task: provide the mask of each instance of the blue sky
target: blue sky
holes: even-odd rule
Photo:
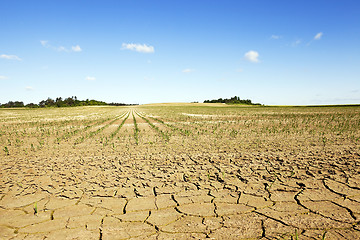
[[[36,103],[47,98],[76,96],[80,99],[95,99],[110,102],[141,103],[203,101],[207,99],[224,98],[236,96],[265,104],[289,105],[324,104],[343,104],[360,103],[360,0],[319,0],[315,1],[263,0],[246,1],[242,0],[189,0],[75,1],[38,1],[0,0],[0,103],[17,100]]]

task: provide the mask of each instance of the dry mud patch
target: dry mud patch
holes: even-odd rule
[[[49,237],[54,238],[65,236],[95,239],[170,238],[178,239],[195,238],[231,239],[294,238],[298,235],[302,239],[321,238],[324,233],[332,238],[356,238],[359,233],[360,205],[360,190],[357,185],[350,184],[351,175],[343,176],[349,168],[336,164],[328,169],[335,167],[340,171],[330,174],[326,170],[321,173],[306,174],[307,168],[316,166],[312,160],[299,162],[295,159],[287,159],[295,172],[291,175],[287,174],[288,170],[286,164],[277,164],[277,159],[266,158],[267,166],[254,158],[237,153],[223,153],[221,154],[197,154],[175,155],[170,159],[165,159],[160,155],[152,155],[151,160],[144,156],[117,156],[87,157],[81,162],[71,158],[33,159],[29,163],[25,160],[15,162],[10,158],[4,159],[2,173],[0,209],[1,221],[1,235],[3,239],[20,239]]]
[[[183,124],[177,116],[183,117],[183,108],[168,117],[160,111],[150,114],[145,107],[143,111],[131,110],[126,121],[123,108],[107,116],[108,109],[102,111],[104,116],[85,123],[75,122],[56,123],[56,127],[24,123],[21,128],[7,123],[1,126],[0,143],[9,145],[10,153],[2,152],[0,164],[0,239],[298,239],[360,239],[360,150],[356,141],[336,134],[325,133],[319,136],[312,133],[312,126],[306,126],[311,130],[302,133],[302,127],[290,131],[286,126],[280,134],[281,124],[299,124],[307,121],[300,119],[297,123],[271,113],[252,115],[247,112],[237,117],[234,111],[224,113],[221,121],[209,122],[207,118]],[[135,144],[134,117],[138,127],[138,144]],[[221,112],[214,114],[192,111],[192,114],[221,116]],[[93,112],[79,111],[80,116],[94,116]],[[24,135],[24,130],[32,126],[31,136]],[[30,146],[44,139],[44,145]],[[17,139],[22,139],[23,145],[15,145]],[[165,132],[169,136],[168,140],[164,139]],[[124,119],[124,126],[118,128]],[[269,117],[280,117],[273,120]]]

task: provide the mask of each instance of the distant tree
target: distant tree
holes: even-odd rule
[[[25,105],[25,107],[34,108],[38,108],[39,106],[39,105],[32,103],[28,103],[30,104]]]
[[[120,106],[133,105],[139,105],[137,104],[113,103],[108,104],[108,103],[101,101],[85,99],[87,100],[78,100],[76,96],[72,96],[72,97],[65,98],[64,100],[60,97],[55,98],[55,100],[51,99],[50,97],[45,100],[40,101],[38,104],[30,103],[26,105],[26,107],[33,108],[39,107],[43,108],[48,107],[68,107],[81,106],[102,105]],[[0,104],[0,107],[3,108],[24,107],[24,103],[19,101],[8,101],[10,102],[4,104]]]
[[[45,101],[45,106],[47,107],[51,107],[55,106],[55,101],[53,99],[49,98]]]
[[[38,105],[40,105],[38,106],[42,108],[45,107],[45,100],[41,100],[43,101],[40,101]]]
[[[59,98],[56,98],[55,103],[56,107],[63,107],[64,105],[64,103],[61,97],[57,97]]]
[[[73,98],[72,96],[71,98],[69,97],[65,99],[64,102],[66,106],[72,106],[76,103],[75,102]]]
[[[24,103],[21,101],[8,101],[10,102],[1,105],[1,107],[6,108],[13,108],[20,107],[24,107]]]
[[[239,104],[256,105],[261,105],[259,104],[254,104],[250,99],[242,100],[238,96],[234,96],[229,99],[224,99],[220,98],[216,100],[205,100],[204,103],[218,103],[235,104]]]

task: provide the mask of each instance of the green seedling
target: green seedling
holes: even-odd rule
[[[38,212],[37,202],[36,201],[33,208],[34,212],[34,214],[35,216]]]
[[[128,118],[130,114],[131,113],[128,113],[125,118],[124,118],[122,122],[114,132],[110,135],[110,139],[114,138],[115,136],[120,130],[121,129],[125,122]]]
[[[6,145],[4,148],[5,149],[3,149],[6,155],[9,155],[9,151]]]
[[[230,136],[234,138],[237,136],[238,133],[239,132],[233,129],[230,133]]]
[[[299,238],[298,233],[296,228],[295,231],[295,239],[298,240],[299,240]]]
[[[166,143],[168,142],[170,138],[168,134],[165,132],[164,132],[161,130],[156,126],[152,123],[146,118],[142,116],[138,113],[136,113],[139,117],[146,121],[150,126],[151,127],[154,129],[162,136]]]
[[[134,125],[134,138],[137,146],[139,142],[138,138],[139,128],[138,128],[134,114],[135,113],[132,113]]]

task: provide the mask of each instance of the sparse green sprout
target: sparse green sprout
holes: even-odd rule
[[[136,119],[135,118],[134,113],[132,113],[134,125],[134,137],[136,145],[138,145],[139,142],[138,137],[139,129],[137,125]]]
[[[238,132],[238,130],[237,132],[234,128],[230,133],[230,136],[234,138],[237,136]]]
[[[296,228],[295,231],[295,239],[298,240],[299,240],[299,238],[298,233]]]
[[[6,145],[4,148],[5,149],[3,149],[6,155],[9,155],[9,151]]]
[[[34,214],[35,216],[38,212],[37,202],[36,201],[33,208],[34,212]]]
[[[327,141],[326,137],[322,137],[323,146],[325,147]]]

